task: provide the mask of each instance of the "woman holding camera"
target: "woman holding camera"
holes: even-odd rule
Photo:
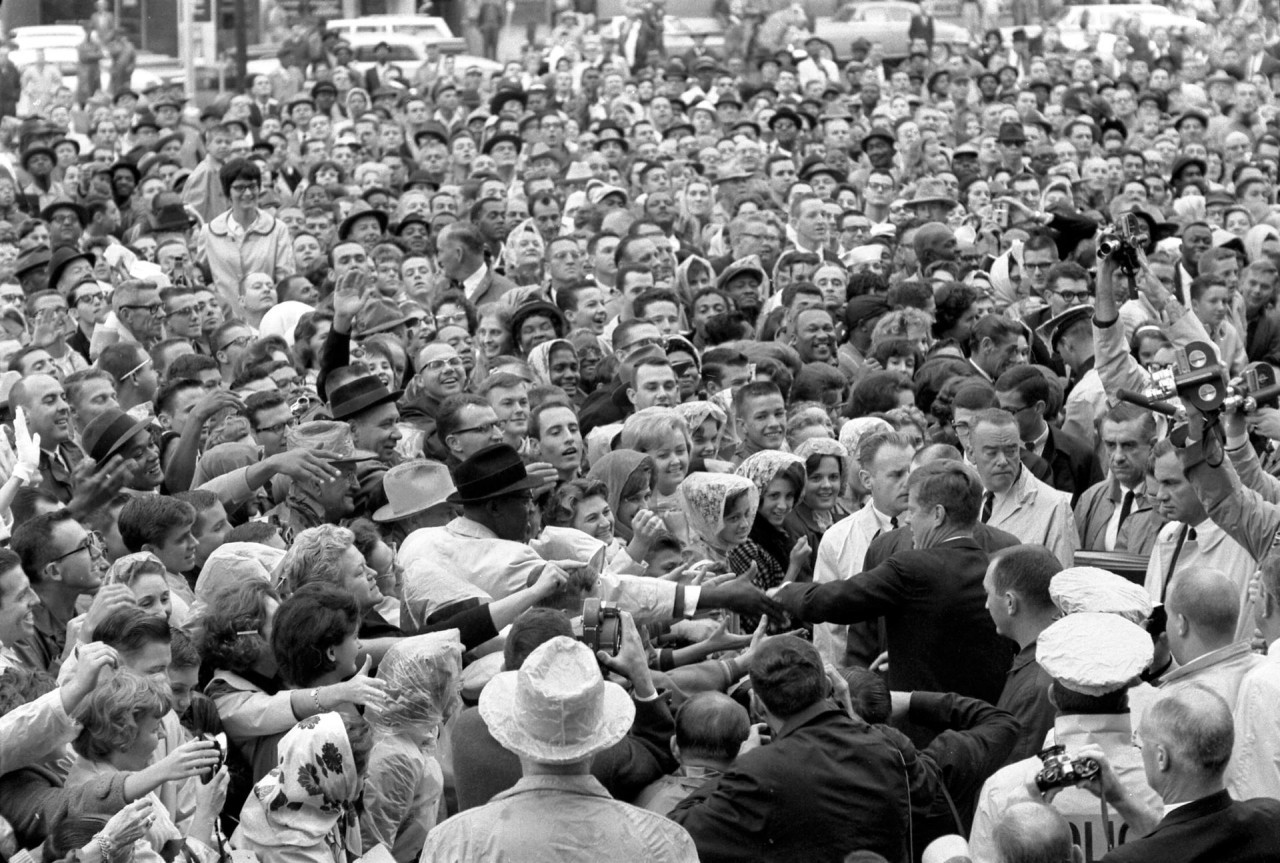
[[[136,863],[158,863],[172,859],[177,852],[185,850],[196,863],[212,863],[218,859],[215,828],[226,794],[228,777],[216,742],[199,740],[185,744],[155,763],[150,763],[160,737],[160,720],[170,710],[170,698],[164,684],[122,669],[103,681],[80,705],[73,715],[82,728],[71,745],[79,757],[68,772],[66,788],[83,809],[68,815],[114,814],[112,806],[148,798],[153,802],[143,836],[134,842],[133,857]],[[208,779],[197,786],[195,813],[186,836],[176,828],[156,793],[166,782],[180,782],[196,775]],[[102,849],[109,854],[120,849]]]

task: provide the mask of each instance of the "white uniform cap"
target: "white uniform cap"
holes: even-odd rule
[[[1065,569],[1053,576],[1049,585],[1049,593],[1054,604],[1066,615],[1084,612],[1101,612],[1119,615],[1136,624],[1140,624],[1150,616],[1154,604],[1145,588],[1109,571],[1097,567],[1079,566]]]
[[[1154,649],[1151,637],[1143,628],[1119,615],[1094,612],[1082,612],[1068,615],[1052,624],[1041,633],[1037,641],[1036,659],[1045,672],[1068,689],[1091,696],[1099,696],[1127,687],[1152,661]]]

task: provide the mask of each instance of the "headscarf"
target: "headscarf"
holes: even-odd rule
[[[261,848],[311,847],[323,841],[333,852],[335,860],[354,859],[362,855],[358,813],[361,796],[361,781],[344,721],[338,713],[330,712],[302,719],[278,743],[278,765],[257,783],[244,805],[237,834]]]
[[[1271,225],[1263,223],[1251,227],[1246,233],[1243,240],[1247,258],[1250,264],[1255,263],[1261,260],[1266,260],[1266,256],[1263,250],[1263,245],[1268,238],[1280,239],[1280,230]]]
[[[727,426],[728,420],[726,412],[711,401],[698,399],[680,403],[673,408],[685,421],[688,426],[691,435],[697,429],[709,418],[715,419],[718,424],[718,430],[716,435],[715,450],[719,451],[720,444],[728,430]]]
[[[433,737],[438,729],[458,711],[460,704],[459,691],[463,649],[459,639],[459,631],[455,629],[398,639],[380,662],[377,677],[388,684],[388,698],[367,704],[365,714],[377,734],[407,734],[416,738],[426,734]]]
[[[349,119],[353,122],[360,118],[356,116],[352,116],[350,103],[353,94],[362,94],[366,102],[366,111],[372,109],[372,100],[367,90],[359,87],[352,87],[345,95],[343,104]]]
[[[1029,286],[1015,288],[1010,278],[1011,262],[1017,265],[1020,272],[1022,271],[1023,245],[1022,240],[1014,240],[1009,250],[995,259],[989,271],[993,292],[993,301],[998,312],[1026,298]]]
[[[760,499],[763,499],[769,484],[785,472],[798,472],[800,479],[799,485],[795,490],[795,500],[799,500],[802,494],[806,473],[803,459],[796,455],[774,450],[762,450],[751,455],[738,466],[735,473],[752,481]],[[785,530],[775,527],[757,510],[753,519],[750,538],[783,566],[787,564],[792,543],[790,536]]]
[[[282,337],[288,345],[292,346],[295,340],[294,335],[297,324],[301,317],[308,313],[314,312],[314,308],[306,303],[294,300],[288,300],[274,306],[265,313],[259,325],[259,335],[265,337],[274,335]]]
[[[512,277],[520,268],[517,250],[520,244],[520,240],[527,236],[537,241],[539,262],[545,258],[545,243],[532,218],[529,218],[518,224],[510,233],[504,242],[503,253],[503,258],[508,276]]]
[[[700,539],[708,549],[723,557],[729,550],[718,537],[724,527],[724,514],[728,497],[740,491],[746,491],[748,499],[748,517],[753,523],[759,504],[759,493],[754,483],[744,475],[695,472],[684,479],[677,490],[676,497],[690,525],[690,534]]]
[[[250,581],[274,582],[273,574],[286,552],[257,542],[228,542],[218,547],[207,559],[199,575],[194,589],[196,600],[193,612],[208,604],[215,597],[228,588]]]
[[[103,579],[103,584],[122,584],[128,586],[134,578],[143,573],[144,568],[150,567],[147,571],[163,576],[166,571],[164,564],[153,554],[149,552],[141,552],[125,555],[112,563]]]
[[[708,260],[696,255],[691,255],[677,266],[675,278],[675,292],[682,302],[682,307],[692,307],[694,293],[689,284],[689,269],[695,262],[705,267],[708,273],[712,278],[714,284],[715,271]]]
[[[551,379],[550,358],[551,352],[557,347],[563,347],[573,352],[576,358],[576,351],[572,343],[565,339],[553,339],[536,345],[529,353],[527,360],[538,382],[549,386],[553,383]]]
[[[794,454],[806,462],[809,457],[814,455],[831,456],[838,460],[843,478],[847,479],[851,469],[851,460],[848,450],[841,442],[829,438],[815,437],[802,441],[795,450]]]
[[[858,465],[858,450],[861,440],[869,434],[893,432],[893,427],[886,421],[876,417],[859,417],[846,421],[841,428],[839,435],[839,442],[846,450],[850,465]],[[848,481],[849,474],[845,473]]]
[[[650,457],[637,451],[628,449],[618,449],[606,454],[593,465],[588,475],[588,479],[603,482],[607,489],[607,497],[611,510],[617,515],[621,503],[623,491],[631,477],[648,462],[651,475],[654,469],[653,462]],[[631,541],[632,535],[631,524],[623,524],[621,519],[615,519],[614,534],[625,542]]]

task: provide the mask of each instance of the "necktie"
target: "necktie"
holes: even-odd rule
[[[450,279],[449,289],[455,291],[463,291],[464,289],[463,283],[457,279]]]
[[[985,492],[984,499],[981,515],[981,522],[985,524],[991,518],[994,502],[994,493],[990,492]]]
[[[1134,501],[1134,491],[1126,491],[1123,500],[1117,527],[1117,533],[1123,526],[1125,521],[1131,513],[1132,506]]]
[[[890,521],[891,529],[895,530],[899,528],[899,522],[897,516],[893,516]]]

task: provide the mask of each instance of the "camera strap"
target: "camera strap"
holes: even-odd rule
[[[1109,808],[1104,796],[1099,796],[1100,802],[1102,826],[1106,842],[1108,853],[1114,850],[1115,843],[1111,827],[1111,822],[1109,816]]]

